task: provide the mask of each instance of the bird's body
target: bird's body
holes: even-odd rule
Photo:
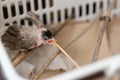
[[[33,48],[34,47],[39,47],[44,41],[42,37],[42,30],[43,32],[42,28],[32,27],[27,28],[29,27],[23,27],[21,30],[21,35],[25,37],[23,38],[27,40],[26,41],[30,42],[30,44],[34,44]]]
[[[51,35],[52,36],[50,32],[50,35],[48,34],[49,32],[43,25],[35,15],[36,14],[30,13],[28,14],[32,17],[29,19],[31,19],[37,23],[37,26],[32,27],[20,26],[16,25],[18,24],[14,24],[11,26],[9,26],[5,33],[2,35],[2,41],[6,47],[7,47],[11,50],[23,51],[27,51],[33,48],[37,48],[38,47],[42,44],[45,43],[50,39],[52,39]]]
[[[26,51],[33,48],[38,47],[44,42],[44,39],[42,37],[42,31],[44,31],[40,28],[34,27],[27,27],[23,26],[21,27],[16,24],[15,24],[12,26],[8,27],[8,28],[5,33],[2,37],[2,40],[6,47],[8,47],[10,49],[20,51],[21,50]]]

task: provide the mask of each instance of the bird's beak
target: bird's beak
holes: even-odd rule
[[[54,38],[52,38],[46,41],[46,42],[51,45],[53,45],[53,42],[58,41]]]

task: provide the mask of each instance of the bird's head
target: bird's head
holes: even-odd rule
[[[36,14],[32,12],[28,12],[28,16],[24,19],[26,19],[35,23],[37,28],[40,29],[40,34],[43,34],[39,36],[42,37],[43,42],[42,40],[43,43],[47,43],[51,44],[54,40],[55,42],[55,40],[52,35],[52,34],[44,25]],[[39,39],[38,39],[37,42],[37,46],[40,46],[38,45],[42,43],[39,41],[38,40],[41,40]]]
[[[54,39],[52,33],[48,30],[45,31],[42,31],[42,36],[45,42],[50,44],[54,41],[56,40]]]

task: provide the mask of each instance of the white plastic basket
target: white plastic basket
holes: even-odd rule
[[[27,14],[28,11],[30,11],[34,12],[39,15],[40,19],[46,24],[62,22],[70,16],[73,15],[76,22],[77,21],[82,21],[89,20],[94,17],[94,15],[98,12],[100,8],[103,8],[105,14],[107,10],[110,2],[111,0],[79,0],[0,0],[0,23],[1,27],[7,26],[13,23],[18,23],[20,25],[32,25],[28,22],[23,20],[23,19]],[[116,5],[113,11],[112,15],[120,15],[120,0],[117,0]]]
[[[108,77],[109,78],[113,76],[119,69],[120,71],[120,63],[117,62],[120,62],[120,53],[112,57],[105,59],[101,61],[95,62],[97,63],[87,65],[75,70],[64,73],[57,76],[55,76],[44,80],[81,80],[85,78],[86,77],[88,77],[88,75],[92,75],[102,71],[104,72],[104,76]],[[0,40],[0,52],[1,50],[0,56],[1,54],[0,59],[0,69],[4,72],[4,76],[6,79],[7,80],[29,80],[27,79],[26,79],[17,74],[7,54]],[[106,79],[109,80],[111,79]],[[9,69],[8,67],[9,65]]]

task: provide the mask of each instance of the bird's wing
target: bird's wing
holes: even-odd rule
[[[30,42],[28,42],[26,38],[25,39],[24,35],[21,34],[21,31],[22,27],[21,27],[16,24],[11,25],[13,26],[9,26],[5,33],[3,34],[1,38],[2,38],[2,42],[4,43],[5,47],[7,47],[11,50],[19,50],[17,51],[24,50],[28,50],[31,45]]]
[[[18,44],[20,40],[21,36],[20,35],[20,26],[19,28],[17,24],[13,24],[11,27],[10,25],[4,34],[3,34],[1,38],[2,38],[2,41],[6,47],[9,47],[9,49],[15,49],[13,50],[18,49],[19,49],[19,45],[21,44]]]

